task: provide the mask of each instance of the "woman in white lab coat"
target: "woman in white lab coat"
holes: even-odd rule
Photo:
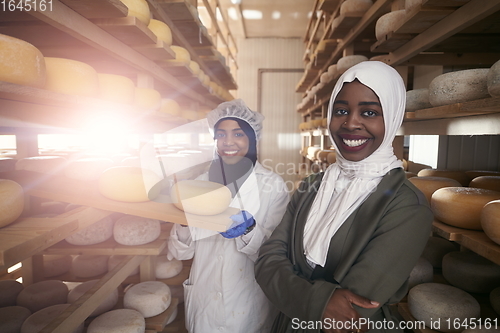
[[[289,197],[284,181],[280,176],[262,166],[257,160],[257,143],[262,127],[263,116],[251,110],[240,99],[223,103],[206,116],[216,142],[216,157],[212,163],[208,172],[197,178],[217,182],[225,185],[231,190],[233,198],[230,206],[240,209],[240,213],[231,217],[234,222],[229,231],[222,233],[176,224],[172,229],[168,246],[169,256],[181,260],[193,259],[190,276],[183,284],[184,288],[186,317],[186,326],[189,332],[194,333],[226,332],[237,333],[269,332],[276,313],[255,280],[254,273],[254,264],[261,244],[268,238],[283,216]]]

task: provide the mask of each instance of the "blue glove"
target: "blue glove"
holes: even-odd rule
[[[252,215],[248,211],[243,210],[243,211],[230,217],[234,221],[230,227],[227,231],[219,233],[224,237],[231,239],[243,235],[247,230],[247,229],[255,225],[255,221]]]

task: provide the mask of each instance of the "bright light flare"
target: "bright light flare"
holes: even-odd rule
[[[82,128],[86,136],[85,140],[89,151],[98,154],[115,154],[129,147],[128,140],[129,142],[130,136],[131,124],[127,122],[122,118],[109,116],[103,116],[103,117],[91,119]]]

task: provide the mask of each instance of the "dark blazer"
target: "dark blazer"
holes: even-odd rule
[[[303,246],[303,232],[308,213],[321,182],[323,174],[318,174],[305,179],[295,193],[280,224],[275,230],[269,240],[262,245],[256,265],[256,279],[267,296],[280,311],[274,325],[273,332],[320,332],[316,327],[312,329],[303,323],[321,321],[324,310],[335,288],[346,288],[357,294],[379,302],[384,306],[378,309],[367,309],[356,307],[361,316],[373,320],[392,319],[387,309],[387,305],[398,302],[407,293],[407,279],[421,254],[430,235],[433,216],[426,199],[422,193],[408,181],[402,169],[393,169],[382,179],[377,188],[344,223],[331,240],[326,264],[324,268],[318,266],[314,271],[306,261]]]

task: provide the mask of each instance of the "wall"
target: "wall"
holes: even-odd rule
[[[251,109],[261,112],[265,117],[262,139],[259,145],[259,159],[263,165],[280,174],[289,186],[297,179],[298,165],[302,162],[299,154],[300,146],[300,136],[298,130],[298,125],[301,121],[301,116],[296,111],[296,106],[302,98],[300,93],[295,93],[295,87],[302,76],[303,64],[304,44],[301,39],[289,38],[253,38],[238,40],[238,68],[237,76],[238,90],[234,97],[242,98]]]

